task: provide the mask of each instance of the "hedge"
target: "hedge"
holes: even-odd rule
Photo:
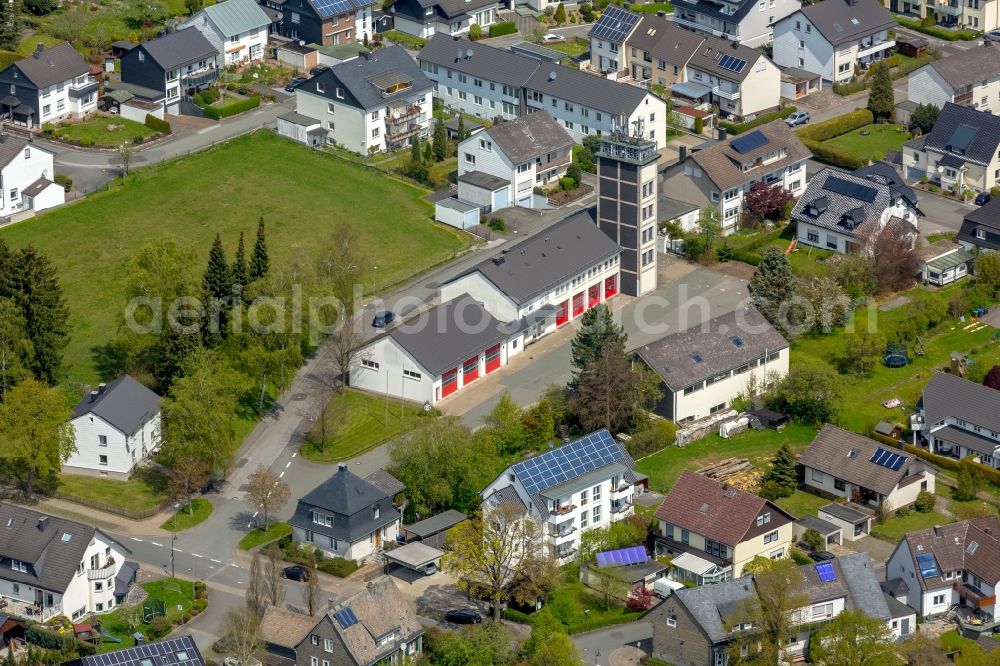
[[[970,458],[964,458],[960,464],[969,466],[981,478],[994,485],[1000,486],[1000,472],[992,467],[976,462]]]
[[[340,557],[336,557],[331,559],[325,559],[317,564],[317,568],[322,572],[342,578],[347,577],[360,567],[355,560],[350,560]]]
[[[172,130],[170,123],[151,114],[147,114],[144,123],[148,128],[165,135],[170,134]]]
[[[821,142],[874,123],[873,113],[867,109],[859,109],[834,118],[808,125],[796,131],[800,139]]]
[[[427,40],[394,30],[383,33],[384,38],[396,43],[414,50],[422,49],[426,44]]]
[[[950,458],[931,453],[907,443],[904,447],[906,451],[935,465],[942,468],[952,470],[957,472],[960,467],[960,461]]]
[[[37,623],[31,623],[25,630],[25,642],[50,650],[62,650],[66,647],[74,646],[81,656],[89,656],[96,653],[96,647],[91,643],[77,639],[69,635],[64,636]]]
[[[515,23],[510,21],[496,23],[490,26],[489,35],[492,38],[516,33],[517,29]]]
[[[777,111],[761,115],[753,120],[742,123],[736,124],[725,121],[720,121],[719,126],[727,130],[728,134],[740,134],[754,128],[778,119],[782,119],[786,118],[798,109],[794,106],[789,106]]]
[[[628,623],[639,620],[644,614],[644,612],[626,612],[619,615],[614,615],[588,620],[567,626],[567,633],[571,634],[576,634],[603,628],[605,627]]]
[[[207,117],[217,120],[244,112],[257,107],[260,105],[260,96],[255,96],[228,105],[223,107],[201,106]]]
[[[978,39],[981,33],[974,31],[965,29],[953,30],[942,28],[938,26],[923,26],[920,20],[908,19],[898,16],[894,16],[895,21],[901,26],[948,41],[969,41]]]

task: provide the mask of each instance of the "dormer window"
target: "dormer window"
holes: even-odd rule
[[[321,93],[325,92],[325,88],[323,83],[321,81],[317,81],[316,84],[316,91]]]
[[[379,506],[374,506],[373,509],[373,518],[377,520],[380,516],[380,510]]]
[[[343,89],[338,87],[337,89],[336,87],[335,95],[337,99],[344,99],[344,94]]]

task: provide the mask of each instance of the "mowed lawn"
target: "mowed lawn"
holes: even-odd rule
[[[122,117],[113,117],[97,116],[87,121],[68,124],[63,127],[57,127],[54,131],[55,136],[68,140],[96,146],[118,146],[125,142],[136,143],[136,139],[143,141],[158,133],[141,123]]]
[[[902,145],[911,138],[910,133],[897,124],[872,124],[833,138],[823,143],[834,145],[867,156],[873,160],[881,159],[891,150],[901,150]],[[868,135],[862,135],[861,132],[868,132]]]
[[[241,231],[251,249],[259,216],[265,218],[271,266],[287,264],[308,256],[340,221],[354,224],[368,245],[380,289],[446,260],[469,242],[459,232],[433,222],[433,207],[422,198],[427,191],[261,131],[232,141],[228,144],[167,164],[134,171],[128,183],[90,197],[78,204],[41,214],[36,218],[1,230],[0,236],[15,246],[33,244],[54,262],[70,308],[70,341],[64,357],[70,380],[93,382],[99,378],[93,358],[94,349],[113,339],[124,316],[125,262],[148,242],[164,238],[191,244],[206,261],[215,233],[221,234],[230,261]],[[370,290],[373,270],[366,266],[362,283]]]

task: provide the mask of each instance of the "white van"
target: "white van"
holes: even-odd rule
[[[682,583],[665,578],[661,578],[654,581],[653,588],[654,594],[661,599],[666,599],[674,592],[685,587]]]

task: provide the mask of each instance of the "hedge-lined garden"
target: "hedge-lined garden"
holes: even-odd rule
[[[839,146],[824,142],[873,123],[874,119],[872,112],[867,109],[860,109],[828,120],[808,125],[797,130],[796,133],[816,159],[831,165],[853,170],[867,165],[869,161],[868,157]]]
[[[728,133],[734,135],[741,134],[759,126],[773,121],[779,119],[785,119],[798,109],[794,106],[789,106],[777,111],[761,115],[753,120],[738,124],[725,121],[719,121],[719,126],[727,130]]]
[[[894,16],[895,21],[901,26],[948,41],[970,41],[978,39],[982,33],[977,31],[965,29],[950,29],[941,27],[936,25],[924,26],[920,19],[910,19],[899,16]]]
[[[236,98],[228,100],[217,106],[215,104],[219,98],[219,93],[213,89],[209,89],[200,92],[194,96],[193,100],[196,105],[204,111],[206,116],[215,120],[220,120],[255,108],[260,105],[261,99],[259,95],[245,98]]]
[[[492,38],[516,33],[517,31],[516,25],[510,21],[504,21],[506,22],[495,23],[489,27],[489,36]]]

